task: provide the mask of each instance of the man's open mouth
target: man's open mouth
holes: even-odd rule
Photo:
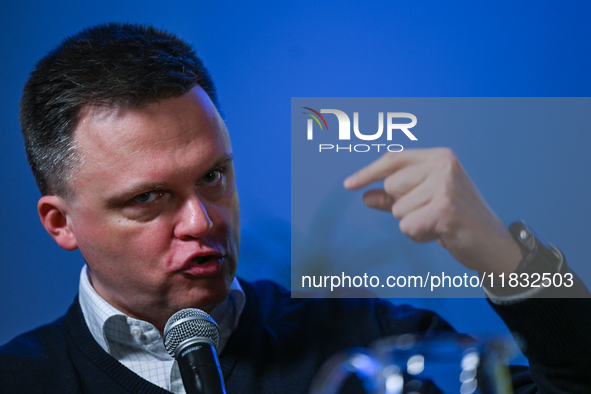
[[[206,255],[204,256],[198,256],[191,259],[191,262],[199,265],[204,264],[208,262],[214,261],[215,262],[220,262],[222,258],[218,256],[212,255]]]

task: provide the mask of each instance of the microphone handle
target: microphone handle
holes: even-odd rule
[[[187,394],[227,394],[225,388],[223,377],[215,346],[207,342],[193,342],[178,351],[177,360],[184,387]]]

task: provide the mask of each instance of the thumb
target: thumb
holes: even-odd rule
[[[393,197],[389,195],[382,189],[373,189],[365,192],[363,196],[363,201],[368,207],[384,211],[390,212],[395,201]]]

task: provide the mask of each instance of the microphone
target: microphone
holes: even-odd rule
[[[177,360],[186,394],[226,394],[224,381],[216,350],[219,342],[219,328],[210,315],[200,309],[188,308],[179,311],[172,315],[165,326],[163,338],[166,350]]]

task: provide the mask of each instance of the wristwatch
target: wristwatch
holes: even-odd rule
[[[524,222],[520,220],[510,224],[509,229],[512,235],[522,249],[524,256],[515,273],[520,274],[525,273],[529,274],[536,273],[557,273],[561,267],[562,259],[561,252],[555,247],[547,243],[541,238]]]

